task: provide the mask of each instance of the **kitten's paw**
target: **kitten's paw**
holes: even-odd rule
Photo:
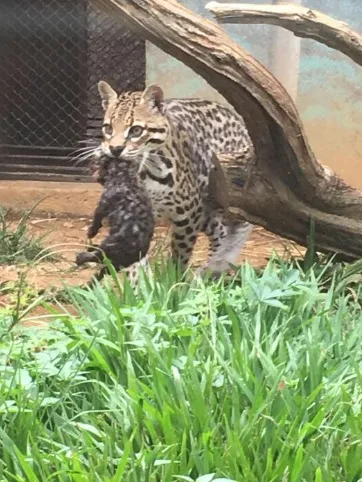
[[[81,252],[76,255],[76,259],[75,261],[78,266],[80,266],[86,263],[87,262],[91,261],[90,257],[90,253],[86,252]]]
[[[89,240],[94,238],[97,234],[98,233],[98,229],[92,225],[88,228],[87,235],[87,236]]]

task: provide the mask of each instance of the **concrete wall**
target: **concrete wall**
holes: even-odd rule
[[[313,41],[303,39],[301,43],[301,55],[297,102],[311,144],[318,158],[338,172],[349,182],[362,189],[362,69],[343,55]],[[192,71],[174,59],[168,56],[152,45],[147,44],[147,83],[160,83],[164,87],[167,96],[180,97],[202,97],[223,100],[206,82]],[[224,25],[223,27],[231,37],[267,66],[270,67],[270,47],[272,36],[278,27],[253,25]],[[352,28],[362,33],[362,0],[303,0],[304,6],[321,10],[337,19],[348,22]],[[212,18],[203,7],[209,0],[181,0],[184,5],[206,17]],[[268,3],[265,0],[253,0],[254,4]]]
[[[300,69],[298,103],[312,147],[320,159],[338,172],[349,182],[357,187],[362,188],[362,69],[342,54],[310,40],[302,40],[302,49]],[[309,7],[322,9],[327,14],[337,19],[345,21],[358,32],[362,32],[362,0],[306,0],[305,5]]]

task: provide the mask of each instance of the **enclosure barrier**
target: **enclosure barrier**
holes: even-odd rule
[[[89,180],[83,167],[74,165],[75,151],[80,148],[84,140],[98,136],[102,114],[96,83],[101,79],[106,79],[119,90],[141,90],[145,85],[145,43],[125,28],[110,15],[97,8],[91,1],[84,0],[14,0],[0,3],[0,17],[2,21],[0,38],[0,179]]]

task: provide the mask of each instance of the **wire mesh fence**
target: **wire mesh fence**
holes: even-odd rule
[[[119,91],[135,91],[144,89],[145,83],[145,42],[138,38],[134,34],[120,26],[119,21],[108,14],[95,7],[93,3],[89,3],[87,8],[88,30],[87,42],[88,50],[88,65],[87,92],[88,120],[98,120],[102,115],[101,106],[97,86],[98,81],[102,79],[107,81]]]
[[[90,0],[0,0],[0,161],[4,173],[4,165],[17,164],[24,167],[30,160],[30,152],[33,157],[32,163],[40,161],[42,156],[48,158],[47,162],[43,159],[43,170],[52,170],[59,156],[58,169],[67,164],[62,157],[71,152],[88,136],[96,136],[102,113],[96,83],[103,78],[119,90],[139,90],[144,87],[145,75],[145,45],[111,16],[95,7]],[[13,157],[17,151],[21,159],[9,158],[9,151]]]

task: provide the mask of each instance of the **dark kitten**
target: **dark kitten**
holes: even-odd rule
[[[137,262],[147,254],[154,231],[154,220],[151,203],[144,188],[139,179],[136,164],[125,160],[103,156],[95,160],[92,169],[94,176],[104,187],[99,203],[95,211],[92,223],[88,230],[89,240],[96,236],[102,226],[103,219],[108,217],[109,234],[98,247],[90,247],[88,251],[79,253],[76,258],[77,265],[81,265],[87,262],[102,262],[104,254],[112,263],[117,270],[128,267]],[[108,269],[104,266],[96,277],[99,281],[105,274]]]

